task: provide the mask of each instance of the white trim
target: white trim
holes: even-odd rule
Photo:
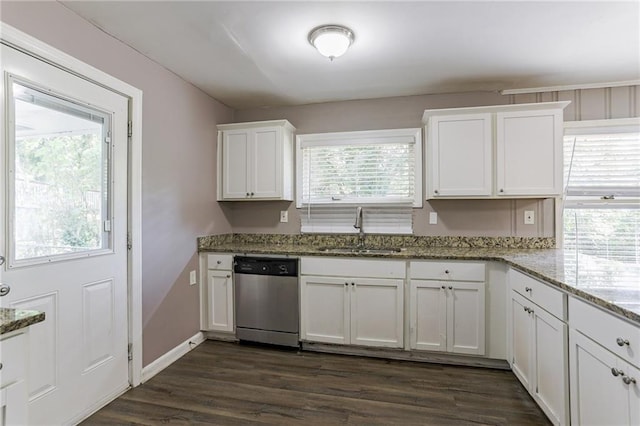
[[[627,81],[608,82],[585,84],[563,85],[532,88],[513,89],[509,89],[498,91],[502,95],[526,94],[535,93],[552,92],[576,90],[595,89],[615,87],[631,86],[640,85],[640,80],[631,80]]]
[[[203,332],[197,332],[195,335],[181,343],[142,369],[142,374],[141,383],[144,383],[166,368],[199,345],[205,340]]]
[[[133,244],[129,257],[129,342],[132,346],[132,353],[133,357],[130,367],[129,379],[132,386],[140,385],[142,366],[142,265],[141,222],[142,200],[141,196],[142,180],[142,91],[47,44],[0,21],[0,40],[5,43],[22,51],[110,90],[115,91],[129,98],[129,109],[130,119],[133,123],[133,133],[130,144],[129,209],[130,221],[129,225]]]

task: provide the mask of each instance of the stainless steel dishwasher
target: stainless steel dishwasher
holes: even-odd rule
[[[261,257],[236,256],[234,260],[235,290],[236,336],[241,340],[258,342],[288,346],[299,346],[299,307],[298,284],[298,259]]]

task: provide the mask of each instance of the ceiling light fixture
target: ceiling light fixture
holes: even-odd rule
[[[323,56],[328,57],[332,62],[334,58],[342,56],[347,50],[354,40],[354,35],[352,31],[344,26],[334,25],[325,25],[314,28],[309,34],[308,40]]]

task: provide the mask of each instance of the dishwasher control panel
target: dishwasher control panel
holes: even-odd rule
[[[283,276],[298,276],[298,259],[262,257],[244,256],[235,256],[234,261],[234,272],[236,273],[258,275]]]

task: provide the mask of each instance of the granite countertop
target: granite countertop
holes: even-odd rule
[[[32,310],[27,310],[8,308],[0,308],[0,335],[21,329],[40,322],[44,321],[45,317],[45,313],[43,312]]]
[[[304,256],[355,257],[366,258],[464,260],[496,261],[503,262],[519,270],[541,279],[569,293],[582,298],[635,322],[640,323],[640,269],[631,265],[586,255],[577,256],[573,253],[557,249],[535,249],[491,246],[485,247],[431,247],[405,246],[400,252],[388,254],[364,253],[338,253],[322,250],[322,246],[315,244],[301,244],[294,241],[271,241],[267,239],[252,241],[248,238],[239,238],[237,242],[231,238],[212,240],[202,237],[199,241],[199,252],[215,252]],[[387,247],[403,247],[398,245]]]

